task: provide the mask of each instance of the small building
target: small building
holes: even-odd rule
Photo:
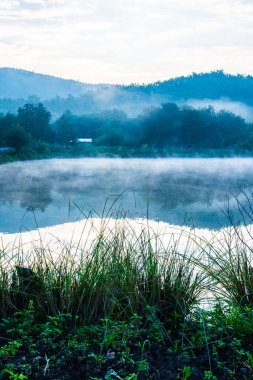
[[[78,143],[87,144],[91,144],[93,140],[92,138],[78,138],[77,141]]]

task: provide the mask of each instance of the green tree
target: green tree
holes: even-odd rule
[[[57,136],[57,140],[62,143],[68,145],[76,142],[77,136],[75,125],[75,119],[72,114],[68,111],[66,111],[57,121],[55,124],[56,132]]]
[[[6,137],[8,133],[8,132],[12,127],[17,125],[17,119],[16,115],[15,115],[8,113],[5,115],[0,115],[0,146],[6,146]]]
[[[9,130],[6,135],[6,144],[11,147],[15,148],[16,151],[20,151],[22,148],[26,147],[29,143],[29,138],[27,134],[23,128],[17,125],[16,126],[12,126]]]
[[[51,141],[53,137],[53,134],[49,124],[51,117],[51,113],[44,107],[42,103],[36,104],[38,105],[28,103],[18,109],[18,122],[21,127],[35,139],[38,140]]]

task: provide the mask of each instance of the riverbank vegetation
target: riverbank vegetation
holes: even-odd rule
[[[118,156],[126,157],[187,156],[211,156],[252,155],[253,137],[253,125],[240,117],[226,111],[215,112],[212,107],[197,109],[190,107],[180,107],[172,103],[168,103],[158,107],[150,108],[137,117],[128,117],[124,112],[116,110],[78,116],[66,111],[59,119],[52,120],[51,114],[42,103],[34,104],[30,103],[19,108],[17,114],[0,115],[0,146],[1,162],[19,159],[30,159],[67,156]],[[5,150],[7,146],[11,150]]]
[[[232,216],[228,214],[232,226],[224,231],[223,239],[213,237],[212,242],[194,238],[194,232],[188,236],[188,241],[184,244],[173,236],[157,235],[148,225],[138,232],[131,230],[118,220],[117,228],[109,229],[103,221],[96,237],[89,246],[81,245],[82,237],[77,245],[60,243],[62,248],[57,254],[41,239],[39,246],[27,252],[18,238],[16,246],[2,246],[0,260],[0,373],[2,379],[128,379],[253,379],[253,308],[252,233],[249,226],[239,227],[234,222]],[[241,215],[245,215],[247,208],[238,203]]]
[[[116,147],[91,145],[85,146],[80,145],[63,147],[59,145],[50,146],[50,147],[45,144],[39,144],[38,148],[33,149],[29,148],[22,149],[18,151],[0,152],[0,164],[18,161],[47,159],[58,158],[80,158],[84,157],[97,158],[168,158],[172,157],[177,158],[209,158],[216,157],[224,158],[235,157],[252,157],[252,152],[244,149],[233,150],[227,149],[196,149],[190,148],[186,149],[164,148],[149,147],[145,145],[140,147],[132,148],[128,148],[120,146]]]

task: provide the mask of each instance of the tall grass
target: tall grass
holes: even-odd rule
[[[237,215],[241,216],[241,226],[234,221],[228,202],[226,210],[230,226],[218,233],[216,239],[196,241],[194,234],[188,238],[198,247],[199,254],[193,251],[190,243],[184,243],[184,248],[170,236],[156,234],[149,225],[136,229],[125,220],[115,220],[113,228],[105,217],[102,221],[94,239],[88,244],[90,229],[84,228],[77,243],[71,240],[68,244],[57,240],[58,252],[53,251],[52,245],[46,244],[40,235],[38,245],[26,253],[21,241],[16,242],[15,247],[3,246],[0,252],[0,318],[6,317],[19,310],[26,309],[32,299],[38,318],[45,319],[49,315],[69,314],[82,323],[96,323],[101,319],[109,317],[115,319],[126,320],[136,314],[146,316],[147,321],[151,314],[157,318],[166,326],[172,328],[183,322],[195,306],[199,306],[208,292],[215,298],[221,298],[240,307],[253,307],[253,229],[248,223],[253,212],[248,194],[243,192],[244,201],[235,197],[238,207]]]
[[[25,254],[21,244],[17,250],[8,253],[2,250],[0,264],[0,300],[1,304],[0,317],[6,317],[14,312],[28,307],[29,301],[32,300],[39,318],[68,312],[82,323],[96,322],[102,318],[126,319],[135,314],[148,315],[152,311],[162,322],[172,326],[183,321],[194,306],[200,299],[204,289],[205,276],[195,271],[191,255],[187,251],[179,253],[177,245],[169,241],[165,247],[162,237],[156,234],[149,228],[143,228],[138,233],[122,222],[117,221],[118,226],[110,230],[109,226],[102,223],[102,228],[98,231],[96,239],[87,247],[63,244],[60,251],[56,255],[49,246],[43,246],[42,240],[40,246]],[[8,255],[9,261],[5,262]]]
[[[226,203],[226,207],[224,211],[227,217],[229,223],[229,227],[223,230],[222,235],[220,233],[217,238],[211,241],[205,241],[205,245],[202,245],[203,250],[201,256],[205,259],[200,262],[196,263],[199,268],[207,274],[212,284],[212,290],[216,298],[222,299],[240,307],[253,307],[253,215],[252,198],[253,194],[249,195],[245,190],[240,189],[240,193],[232,196]],[[230,205],[231,200],[237,205],[236,212],[232,212]]]

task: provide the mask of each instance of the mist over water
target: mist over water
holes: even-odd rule
[[[227,218],[222,211],[226,201],[226,196],[232,193],[238,194],[240,185],[250,193],[253,189],[253,178],[250,174],[253,166],[253,158],[238,158],[186,159],[180,158],[158,159],[86,159],[56,159],[13,163],[0,166],[0,232],[15,232],[34,229],[38,226],[44,227],[82,219],[88,216],[91,210],[93,216],[126,216],[132,218],[144,217],[177,225],[188,225],[204,228],[218,229],[228,224]],[[232,198],[230,208],[236,212],[237,207],[236,203]]]

